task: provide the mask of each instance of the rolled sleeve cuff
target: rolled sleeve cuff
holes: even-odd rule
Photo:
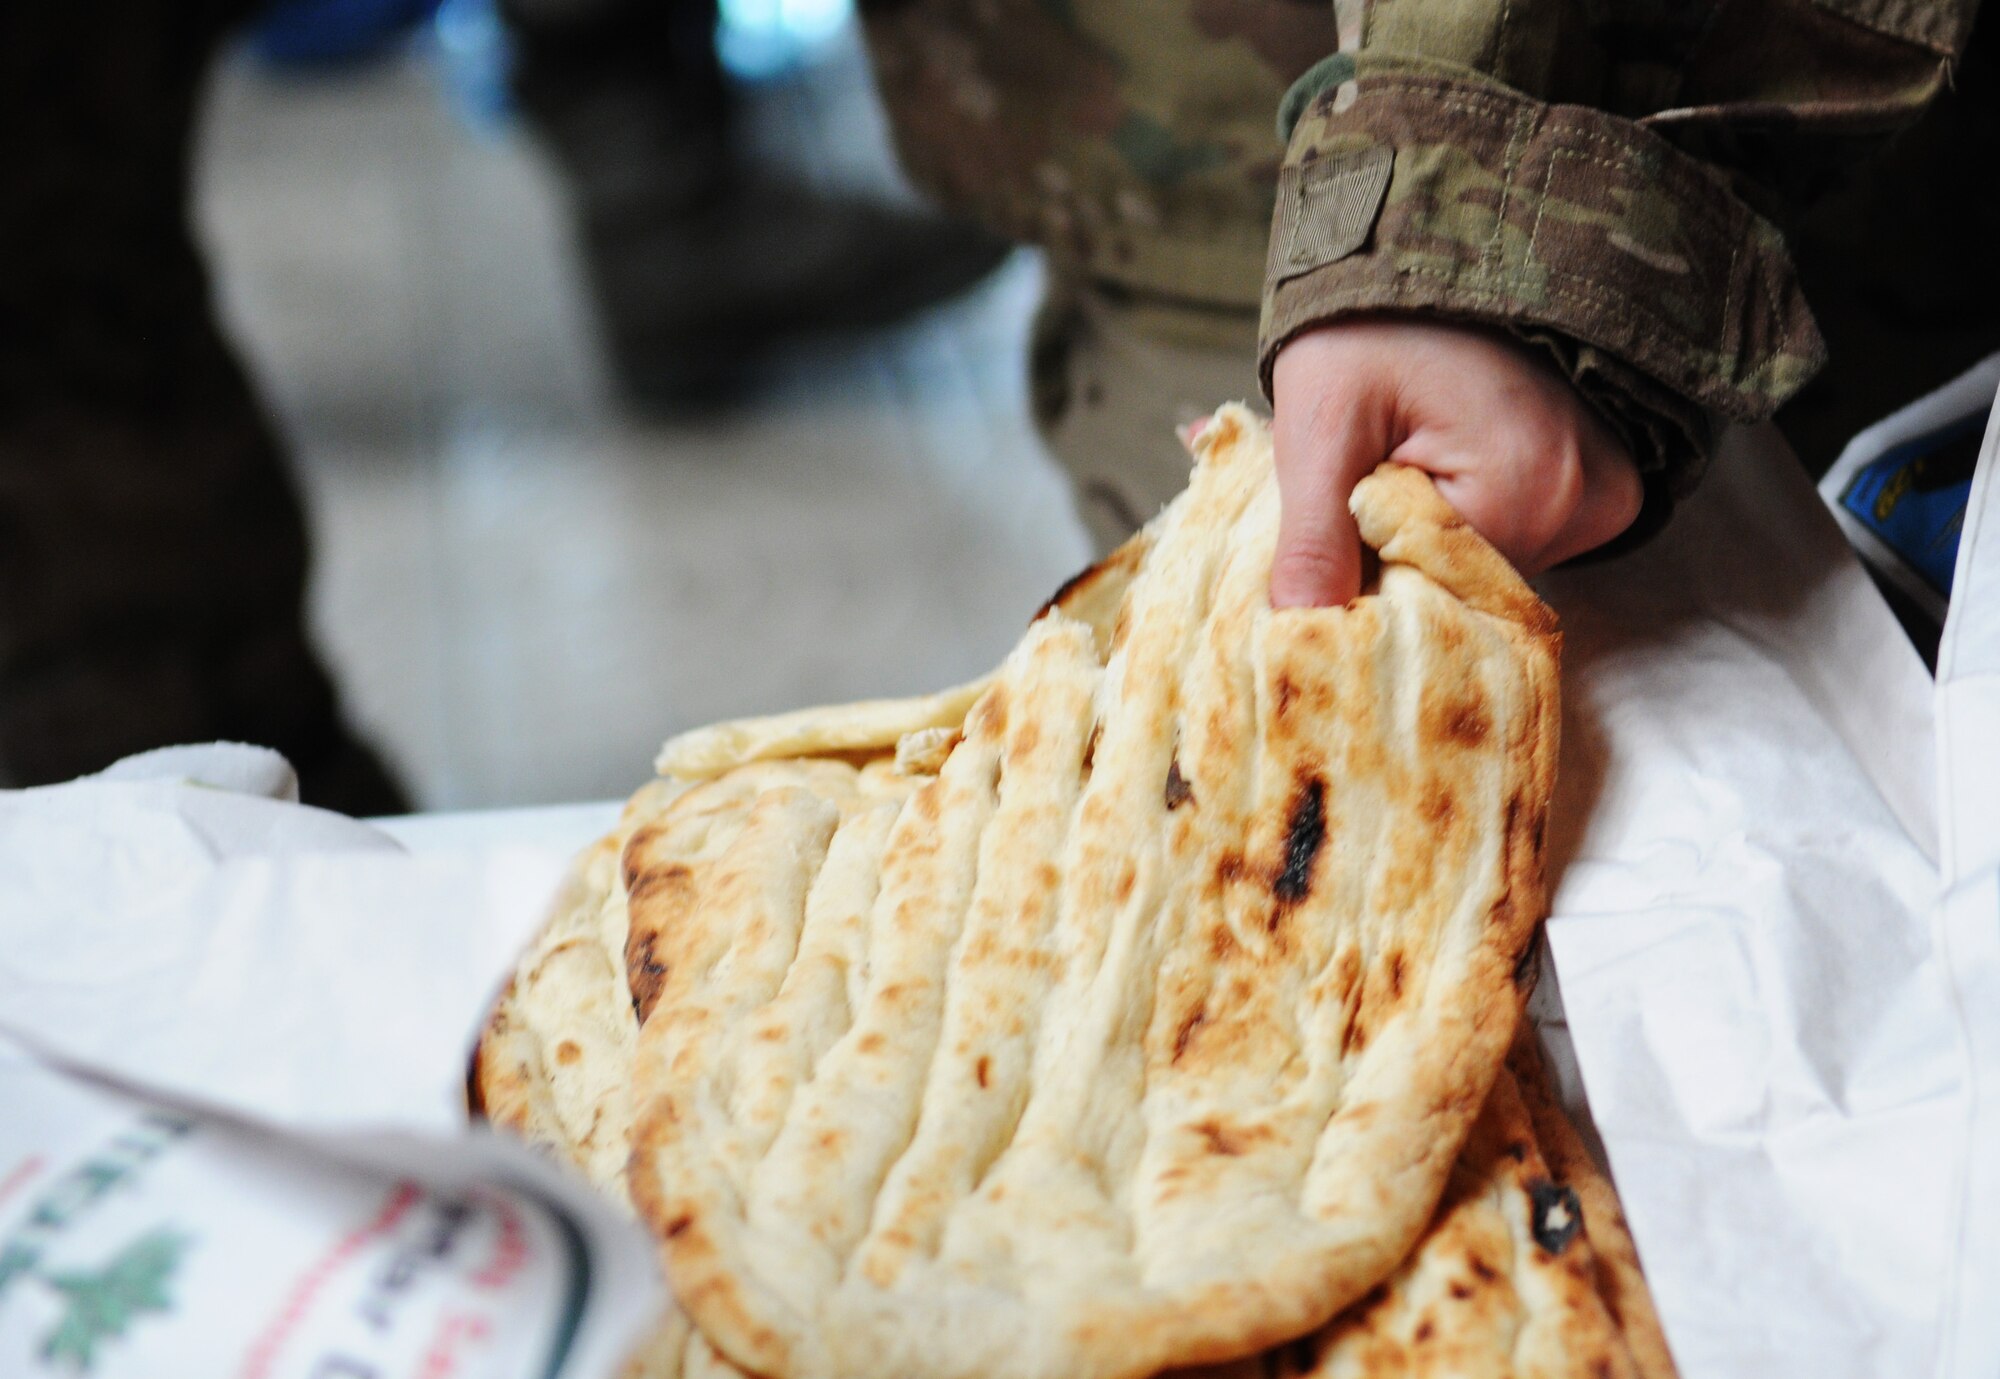
[[[1654,492],[1669,498],[1691,487],[1712,443],[1716,419],[1766,419],[1818,369],[1825,352],[1779,232],[1739,200],[1720,176],[1638,124],[1584,107],[1545,104],[1468,71],[1362,58],[1353,82],[1314,96],[1293,127],[1274,217],[1260,343],[1260,371],[1267,396],[1275,355],[1293,335],[1365,311],[1418,313],[1497,326],[1545,348],[1632,448]]]

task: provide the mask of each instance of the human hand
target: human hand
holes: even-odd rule
[[[1356,483],[1386,459],[1425,470],[1455,509],[1525,575],[1542,571],[1614,539],[1636,519],[1642,502],[1642,482],[1630,454],[1564,377],[1525,346],[1483,328],[1408,319],[1360,318],[1311,330],[1289,341],[1276,358],[1273,375],[1274,443],[1282,515],[1269,592],[1274,608],[1343,604],[1360,591],[1360,542],[1347,502]]]

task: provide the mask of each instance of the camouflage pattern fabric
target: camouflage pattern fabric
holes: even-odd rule
[[[1099,557],[1107,555],[1188,485],[1190,456],[1175,430],[1212,414],[1219,401],[1254,398],[1257,319],[1255,310],[1196,312],[1182,305],[1169,306],[1075,279],[1057,278],[1045,296],[1031,338],[1030,375],[1033,416],[1045,444],[1069,479],[1078,513]]]
[[[1285,89],[1336,45],[1334,14],[1323,0],[865,0],[861,7],[876,73],[904,164],[917,182],[948,206],[972,213],[1007,236],[1045,245],[1062,273],[1164,297],[1254,310],[1263,292],[1262,267],[1274,187],[1283,150],[1271,137],[1271,118]]]
[[[1648,523],[1695,480],[1721,419],[1764,419],[1806,384],[1826,355],[1786,242],[1801,212],[1836,189],[1939,96],[1967,39],[1976,0],[1278,0],[863,0],[872,50],[905,162],[931,192],[1014,236],[1048,245],[1059,274],[1165,303],[1263,305],[1259,358],[1266,391],[1274,353],[1297,332],[1359,311],[1396,310],[1494,324],[1545,350],[1627,441],[1649,477]],[[1281,144],[1254,127],[1278,113]]]
[[[1970,31],[1970,0],[1773,0],[1605,7],[1594,18],[1560,4],[1461,0],[1379,0],[1342,5],[1347,52],[1314,68],[1286,97],[1288,152],[1276,212],[1260,355],[1267,385],[1274,354],[1297,332],[1353,311],[1396,309],[1492,323],[1544,344],[1626,440],[1651,480],[1650,524],[1699,474],[1718,419],[1766,419],[1821,367],[1826,353],[1774,215],[1788,221],[1931,104]],[[1367,236],[1312,254],[1302,210],[1368,222]],[[1393,158],[1393,173],[1376,189],[1327,173],[1368,154]]]

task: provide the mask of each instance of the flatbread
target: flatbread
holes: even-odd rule
[[[1176,1373],[1166,1379],[1676,1379],[1610,1185],[1587,1156],[1562,1165],[1554,1140],[1580,1150],[1575,1131],[1545,1085],[1529,1030],[1510,1056],[1453,1170],[1444,1196],[1419,1245],[1396,1270],[1332,1323],[1308,1337],[1232,1365]],[[1622,1252],[1634,1260],[1633,1274],[1614,1281],[1605,1257]]]
[[[474,1109],[493,1125],[575,1169],[614,1202],[631,1209],[625,1178],[631,1139],[631,1077],[641,1008],[652,985],[647,929],[633,934],[620,859],[635,829],[651,826],[656,845],[676,850],[689,871],[697,873],[714,847],[734,835],[750,805],[771,788],[804,788],[846,804],[906,797],[924,778],[900,753],[859,763],[819,758],[748,762],[706,782],[674,778],[652,782],[631,797],[616,828],[580,853],[567,871],[547,919],[491,1013],[475,1054],[470,1080]],[[747,1379],[703,1340],[680,1309],[672,1305],[621,1371],[621,1379]]]
[[[657,895],[638,931],[633,930],[620,860],[631,835],[643,826],[680,852],[690,870],[702,866],[705,850],[731,838],[744,806],[768,789],[804,787],[832,800],[902,798],[920,783],[885,757],[859,766],[833,758],[754,762],[712,781],[659,780],[639,790],[626,805],[617,828],[584,850],[570,865],[542,929],[517,964],[482,1033],[470,1081],[479,1109],[489,1122],[570,1164],[613,1199],[628,1204],[624,1173],[632,1136],[631,1074],[640,1022],[657,986],[648,970],[650,935],[665,916]]]
[[[470,1078],[478,1107],[491,1123],[571,1164],[615,1200],[629,1204],[623,1175],[632,1133],[631,1071],[638,1029],[622,959],[628,920],[619,862],[626,841],[635,828],[662,815],[686,789],[685,783],[658,781],[640,790],[625,807],[618,828],[580,854],[565,876],[544,927],[523,956],[487,1023]]]
[[[1589,1226],[1596,1290],[1623,1334],[1640,1379],[1676,1379],[1677,1372],[1641,1266],[1637,1249],[1613,1185],[1585,1145],[1560,1101],[1534,1040],[1522,1040],[1509,1058],[1538,1143],[1554,1181],[1573,1188]]]
[[[731,721],[693,730],[667,741],[654,763],[661,775],[687,780],[711,779],[747,762],[788,758],[866,755],[893,748],[904,735],[928,728],[956,725],[990,682],[983,678],[930,695],[809,709],[766,717]]]
[[[632,923],[660,980],[638,1042],[636,1139],[627,1181],[642,1216],[661,1238],[675,1291],[707,1342],[736,1367],[780,1379],[1127,1379],[1246,1355],[1321,1327],[1397,1268],[1426,1226],[1512,1038],[1521,1006],[1513,979],[1542,911],[1542,832],[1555,759],[1557,641],[1549,612],[1416,472],[1389,465],[1356,488],[1354,510],[1380,570],[1346,609],[1271,611],[1265,598],[1278,509],[1266,427],[1232,406],[1204,433],[1190,490],[1165,511],[1112,613],[1045,612],[972,708],[936,779],[907,799],[848,808],[800,785],[763,791],[692,877],[680,842],[642,825],[624,853]]]
[[[617,827],[573,860],[536,942],[524,953],[483,1030],[469,1084],[475,1109],[494,1124],[576,1168],[614,1199],[630,1206],[624,1178],[630,1138],[630,1074],[640,1016],[656,997],[648,945],[671,907],[657,897],[637,937],[632,934],[620,858],[636,829],[658,821],[654,849],[693,868],[738,825],[729,818],[767,789],[784,784],[819,787],[842,797],[906,795],[938,770],[959,739],[965,713],[990,681],[991,675],[966,686],[908,699],[868,701],[723,722],[669,738],[655,762],[663,777],[639,789],[627,803]],[[1108,645],[1125,592],[1152,542],[1151,525],[1070,579],[1038,611],[1059,610],[1091,626],[1100,645]],[[698,797],[669,824],[666,811],[692,789]],[[635,1018],[618,1013],[628,1002]]]
[[[1229,1364],[1177,1372],[1166,1379],[1617,1379],[1675,1379],[1675,1371],[1613,1188],[1592,1160],[1554,1094],[1529,1031],[1516,1044],[1459,1158],[1434,1218],[1410,1256],[1382,1283],[1314,1335]],[[624,1371],[624,1379],[746,1379],[693,1329],[685,1314],[672,1306]],[[573,911],[616,907],[623,883],[597,861],[630,834],[632,822],[662,817],[655,786],[632,804],[620,830],[582,854],[571,881],[585,894],[553,916],[534,952],[556,947]],[[589,1155],[552,1116],[540,1126],[510,1118],[499,1123],[580,1168],[615,1166],[596,1185],[624,1201],[624,1153]],[[539,1057],[520,1065],[511,1083],[530,1102],[572,1101],[598,1074]],[[481,1070],[507,1065],[493,1050],[522,1033],[511,989],[482,1041]],[[551,1048],[576,1024],[590,1025],[589,1011],[542,1002],[532,1027]],[[582,932],[609,971],[623,966],[623,932],[600,924]],[[784,778],[756,767],[727,789],[735,811],[746,814],[762,786]],[[725,828],[718,798],[693,805]],[[1569,1188],[1581,1223],[1573,1234],[1565,1230],[1571,1203],[1558,1189]],[[699,848],[700,831],[683,826],[673,836]],[[840,780],[809,767],[794,780]],[[630,1057],[612,1075],[629,1084]]]

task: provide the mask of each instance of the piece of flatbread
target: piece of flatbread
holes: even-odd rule
[[[654,987],[648,930],[632,931],[620,857],[635,829],[650,825],[657,846],[673,849],[692,874],[699,871],[716,845],[734,835],[751,803],[771,788],[804,788],[843,804],[908,796],[923,780],[898,753],[859,764],[837,759],[753,761],[708,781],[669,779],[648,783],[628,801],[617,828],[580,853],[567,872],[549,916],[491,1013],[474,1057],[470,1081],[475,1109],[494,1125],[574,1168],[613,1201],[630,1210],[626,1179],[631,1133],[631,1075],[641,1009]],[[621,1379],[745,1379],[696,1333],[681,1309],[672,1306],[621,1372]]]
[[[1560,1101],[1534,1040],[1521,1040],[1509,1059],[1543,1156],[1555,1181],[1573,1188],[1589,1225],[1597,1290],[1623,1334],[1641,1379],[1676,1379],[1677,1372],[1639,1260],[1639,1254],[1612,1183],[1593,1158]]]
[[[1314,1335],[1231,1364],[1179,1372],[1168,1379],[1625,1379],[1674,1379],[1675,1372],[1612,1186],[1590,1158],[1544,1076],[1531,1031],[1519,1039],[1460,1155],[1433,1219],[1410,1256],[1387,1279]],[[626,1379],[744,1378],[706,1343],[680,1310],[672,1307],[626,1371]],[[758,769],[731,784],[727,808],[718,797],[691,803],[715,828],[731,826],[724,813],[746,814],[762,787],[784,778]],[[580,1168],[616,1164],[599,1188],[624,1198],[623,1155],[591,1155],[553,1120],[554,1133],[536,1138]],[[602,904],[615,904],[620,882],[594,861],[630,829],[585,852],[574,881]],[[534,1060],[522,1074],[546,1080],[533,1099],[551,1101],[579,1080],[578,1064]],[[624,941],[600,925],[580,936],[610,969],[624,964]],[[538,1030],[551,1045],[566,1035],[561,1006],[543,1004]],[[807,767],[792,782],[826,781],[844,798],[853,798],[843,774]],[[505,1001],[488,1029],[480,1066],[513,1022]],[[683,860],[697,865],[703,836],[684,822],[671,835],[690,847]],[[644,794],[627,816],[662,816]],[[536,951],[545,951],[566,922],[559,912]],[[567,1014],[587,1028],[594,1022],[587,1007]]]
[[[1542,912],[1542,834],[1555,761],[1557,640],[1550,613],[1416,472],[1389,465],[1357,486],[1352,507],[1380,566],[1364,595],[1343,609],[1271,611],[1266,594],[1278,512],[1267,428],[1232,406],[1203,435],[1190,489],[1163,513],[1119,599],[1086,621],[1055,606],[1036,622],[971,710],[937,777],[907,799],[846,808],[802,786],[764,791],[693,876],[679,844],[642,825],[624,853],[632,923],[659,978],[638,1041],[636,1139],[627,1181],[642,1216],[661,1237],[674,1290],[707,1342],[737,1367],[780,1379],[1126,1379],[1243,1356],[1317,1329],[1397,1268],[1428,1222],[1515,1031],[1521,1004],[1513,979]]]
[[[777,759],[869,755],[894,746],[904,735],[929,728],[956,725],[990,683],[983,678],[933,694],[905,699],[864,701],[835,707],[809,709],[761,718],[730,721],[696,729],[667,741],[654,764],[661,775],[686,780],[709,779],[748,762]]]
[[[570,1163],[607,1194],[629,1206],[624,1184],[631,1139],[631,1073],[640,1021],[658,992],[649,949],[667,908],[657,892],[641,926],[634,931],[619,860],[631,835],[642,826],[679,855],[691,874],[704,865],[706,853],[732,837],[749,802],[774,787],[805,788],[833,801],[904,797],[920,780],[900,773],[886,757],[858,767],[842,760],[803,759],[753,763],[709,782],[671,779],[652,782],[631,797],[615,830],[585,850],[570,866],[546,920],[490,1015],[476,1054],[471,1081],[479,1110],[490,1122]]]
[[[568,1162],[616,1200],[630,1206],[624,1178],[630,1135],[630,1075],[639,1017],[658,996],[648,945],[672,906],[655,902],[638,936],[632,934],[621,864],[623,851],[638,826],[660,821],[682,796],[695,789],[698,797],[652,839],[655,849],[693,868],[702,865],[712,832],[737,827],[730,817],[765,790],[784,783],[821,788],[841,797],[906,795],[938,770],[959,738],[964,714],[976,697],[962,687],[933,695],[832,706],[716,724],[669,739],[655,764],[665,777],[639,789],[626,804],[617,827],[573,860],[545,924],[491,1013],[476,1054],[470,1085],[477,1109],[490,1122]],[[1150,526],[1064,584],[1037,614],[1056,609],[1092,626],[1100,644],[1109,644],[1123,597],[1153,538]]]
[[[1443,1198],[1419,1245],[1393,1273],[1321,1331],[1248,1360],[1166,1376],[1177,1379],[1676,1379],[1611,1185],[1590,1161],[1542,1076],[1530,1029],[1512,1052],[1455,1165]],[[1629,1277],[1607,1263],[1613,1255],[1633,1261]]]
[[[638,1034],[623,957],[628,919],[619,861],[626,841],[637,827],[661,816],[687,788],[683,783],[657,780],[642,789],[626,804],[618,828],[579,855],[564,878],[547,922],[523,956],[488,1021],[476,1054],[471,1081],[478,1108],[490,1122],[570,1163],[614,1199],[629,1205],[623,1181],[632,1130],[631,1069]]]

